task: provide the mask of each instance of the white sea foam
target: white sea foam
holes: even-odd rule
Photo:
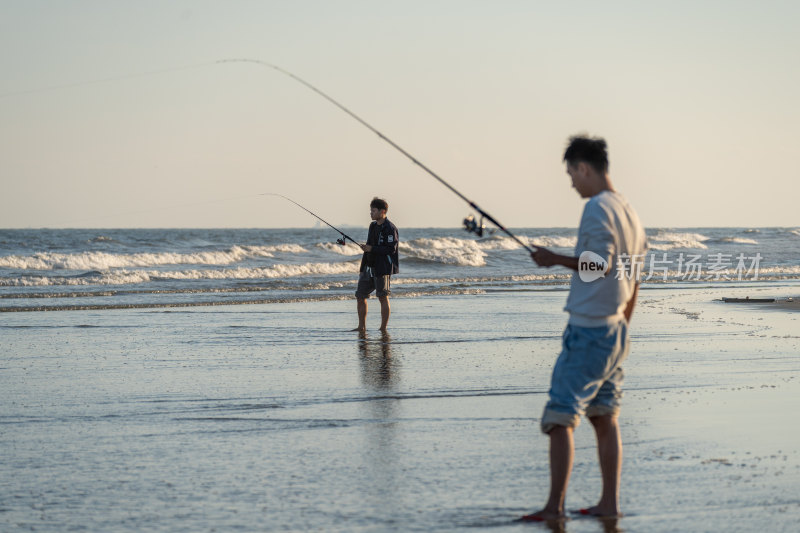
[[[577,245],[577,237],[546,236],[541,236],[528,239],[529,244],[536,247],[545,247],[550,248],[550,247],[573,248]]]
[[[704,242],[709,240],[709,237],[696,233],[677,233],[660,231],[657,235],[649,238],[649,249],[654,250],[665,251],[677,248],[698,249],[708,249]]]
[[[561,248],[574,248],[577,241],[577,237],[551,236],[539,236],[535,237],[517,236],[520,240],[529,246],[536,247]],[[521,247],[519,243],[510,237],[502,236],[496,236],[490,239],[481,241],[477,241],[480,248],[486,250],[510,250],[517,249]]]
[[[800,266],[796,265],[787,266],[767,267],[759,267],[759,278],[763,275],[800,275]]]
[[[241,246],[246,250],[253,250],[255,253],[262,249],[266,253],[307,253],[307,251],[302,245],[288,243],[286,244],[259,246]]]
[[[495,236],[487,240],[475,241],[478,247],[483,250],[511,250],[520,248],[520,245],[516,241],[509,237],[501,236]],[[521,240],[525,240],[524,236]]]
[[[75,286],[98,285],[120,285],[145,283],[156,280],[180,280],[273,279],[296,277],[308,275],[333,275],[358,272],[358,265],[354,262],[342,263],[309,263],[297,265],[278,264],[270,267],[250,268],[213,269],[203,270],[198,269],[169,271],[137,270],[120,269],[93,273],[78,277],[62,277],[28,276],[19,278],[0,279],[0,286],[39,286],[62,285]]]
[[[462,266],[484,266],[486,255],[476,241],[449,237],[443,237],[434,239],[424,238],[416,239],[406,243],[400,241],[400,250],[406,257],[428,262]]]
[[[757,270],[747,261],[741,269],[735,260],[720,271],[712,271],[708,269],[708,264],[700,264],[698,270],[689,270],[685,267],[681,270],[670,268],[666,271],[650,269],[650,264],[646,262],[641,272],[643,282],[651,283],[675,282],[688,281],[747,281],[771,279],[793,279],[800,276],[800,266],[794,265],[789,265],[769,267],[759,266]]]
[[[717,240],[716,242],[728,243],[743,244],[757,245],[759,242],[753,239],[738,237],[725,237]]]
[[[533,274],[509,276],[483,276],[432,278],[415,278],[398,276],[397,279],[392,279],[392,285],[413,285],[424,284],[443,285],[447,284],[484,283],[531,282],[542,282],[555,281],[562,282],[567,281],[572,277],[569,272],[563,271],[558,273],[546,274]]]
[[[104,252],[85,252],[77,254],[67,254],[42,252],[27,256],[19,255],[0,257],[0,267],[24,270],[81,270],[85,271],[121,268],[190,264],[201,265],[228,265],[250,258],[271,258],[276,253],[303,253],[307,251],[301,246],[292,244],[266,246],[233,246],[227,250],[209,251],[202,251],[191,253],[171,253],[167,252],[155,253],[116,254]]]
[[[360,255],[363,253],[360,247],[348,241],[345,245],[339,245],[341,244],[327,242],[323,243],[319,243],[315,246],[329,252],[346,256],[351,256]]]

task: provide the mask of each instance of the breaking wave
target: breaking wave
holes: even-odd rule
[[[229,269],[199,269],[172,271],[134,270],[93,271],[79,276],[27,276],[15,278],[0,279],[0,286],[16,286],[14,287],[65,285],[77,286],[84,285],[122,285],[171,280],[181,281],[192,280],[242,280],[287,278],[308,275],[332,275],[357,272],[359,266],[352,261],[342,263],[309,263],[298,265],[279,264],[267,267],[251,268],[242,267]]]
[[[528,238],[529,245],[538,247],[573,248],[577,245],[577,237],[541,236],[543,237]]]
[[[664,232],[660,231],[657,235],[648,237],[649,247],[652,250],[665,251],[678,248],[691,249],[707,249],[705,242],[709,240],[709,237],[698,233],[682,233]]]
[[[400,241],[400,252],[404,255],[404,259],[408,260],[458,266],[481,267],[486,265],[487,252],[521,249],[520,244],[510,237],[496,235],[482,240],[466,239],[453,237],[423,238],[415,239],[408,242]],[[519,236],[520,240],[529,246],[536,247],[574,248],[576,241],[576,237],[543,236],[539,237],[531,237]]]
[[[713,238],[699,233],[689,233],[667,232],[662,231],[654,236],[648,237],[649,245],[649,249],[657,251],[666,251],[674,249],[708,249],[710,244],[730,244],[759,245],[758,241],[752,238],[735,236],[725,236]],[[745,232],[752,235],[755,231]]]
[[[24,270],[104,270],[113,268],[142,267],[191,264],[198,265],[226,265],[236,263],[249,258],[267,258],[274,257],[275,253],[306,253],[305,247],[293,244],[267,246],[233,246],[227,250],[209,251],[201,251],[190,253],[149,253],[115,254],[95,251],[72,254],[42,252],[27,256],[16,255],[0,257],[0,267]]]
[[[416,239],[406,243],[401,240],[399,250],[406,256],[405,260],[411,260],[461,266],[484,266],[486,262],[486,253],[476,241],[456,238],[445,237],[436,239],[424,238]]]
[[[358,246],[348,241],[344,246],[336,243],[326,242],[317,244],[316,247],[327,252],[347,256],[362,255],[362,250]]]
[[[736,244],[740,244],[757,245],[759,242],[753,239],[738,237],[725,237],[717,239],[710,239],[706,242],[713,243]]]

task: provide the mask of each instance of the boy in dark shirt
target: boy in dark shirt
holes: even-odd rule
[[[370,225],[366,244],[360,245],[364,253],[361,261],[359,278],[356,292],[358,317],[359,322],[356,331],[366,332],[367,299],[374,290],[381,306],[381,331],[386,332],[390,313],[390,307],[388,297],[390,293],[390,281],[391,275],[399,272],[398,243],[398,232],[396,226],[387,219],[388,204],[385,200],[375,197],[370,204],[370,216],[373,221]]]

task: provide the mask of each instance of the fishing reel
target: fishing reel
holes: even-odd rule
[[[346,241],[344,237],[341,237],[336,240],[336,243],[342,246],[346,245]]]
[[[476,221],[475,217],[472,215],[468,215],[463,221],[464,229],[471,233],[475,233],[478,237],[482,237],[484,230],[486,227],[484,223],[484,218],[485,217],[481,216],[480,221]]]

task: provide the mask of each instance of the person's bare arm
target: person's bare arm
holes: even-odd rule
[[[531,253],[531,257],[539,266],[548,267],[559,265],[577,271],[579,259],[576,257],[566,256],[554,253],[545,248],[537,248],[535,252]]]
[[[636,283],[633,294],[629,300],[624,311],[624,316],[629,324],[630,322],[637,299],[638,295],[639,287],[639,283]]]

